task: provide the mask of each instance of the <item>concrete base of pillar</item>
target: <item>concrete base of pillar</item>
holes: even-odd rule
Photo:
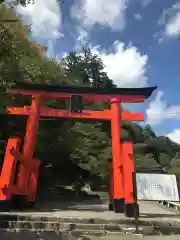
[[[131,218],[135,218],[137,213],[137,217],[139,217],[139,205],[137,203],[133,203],[131,204],[125,204],[124,208],[124,212],[125,216]]]
[[[113,202],[113,209],[115,213],[124,213],[124,199],[122,198],[120,199],[114,199]]]
[[[27,206],[28,209],[33,209],[35,205],[35,202],[33,201],[28,201]]]
[[[114,210],[113,207],[113,203],[109,203],[109,211],[113,211]]]
[[[8,200],[6,201],[0,201],[0,212],[7,212],[11,210],[10,207],[10,201]]]
[[[27,207],[27,202],[28,204],[27,200],[27,196],[21,195],[13,195],[10,201],[10,209],[15,210],[25,210]]]

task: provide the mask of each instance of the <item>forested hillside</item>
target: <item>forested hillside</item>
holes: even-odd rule
[[[109,79],[104,69],[103,63],[99,57],[92,54],[91,49],[82,49],[81,55],[75,52],[71,52],[60,62],[47,58],[46,53],[47,47],[36,44],[36,42],[29,40],[30,32],[30,28],[19,21],[15,22],[5,22],[6,19],[18,19],[12,9],[8,9],[4,6],[0,4],[0,60],[0,85],[4,87],[7,91],[11,84],[21,81],[31,83],[91,86],[97,88],[111,88],[116,87],[113,82],[113,79]],[[111,147],[110,122],[90,121],[82,121],[58,119],[49,120],[41,119],[35,155],[42,160],[40,180],[41,185],[70,184],[75,181],[81,175],[92,182],[98,176],[102,183],[107,181],[107,168],[108,160],[111,156]],[[157,137],[149,125],[142,127],[134,123],[122,122],[123,135],[129,136],[132,140],[134,144],[135,160],[137,170],[142,171],[147,171],[151,168],[160,169],[164,168],[171,172],[180,173],[180,145],[176,144],[166,137]],[[0,160],[2,165],[4,152],[8,137],[13,135],[24,136],[26,121],[25,117],[8,116],[4,114],[3,105],[8,104],[16,106],[21,106],[30,102],[28,98],[23,98],[19,96],[12,96],[6,93],[2,87],[0,94],[1,113],[0,118]],[[63,102],[49,100],[45,104],[57,108],[66,108]],[[86,103],[86,109],[100,109],[109,107],[105,104],[98,104]],[[89,170],[84,172],[82,169]]]

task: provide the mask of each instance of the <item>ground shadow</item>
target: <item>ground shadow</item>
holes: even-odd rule
[[[45,197],[37,199],[34,209],[27,209],[27,211],[32,210],[45,212],[58,211],[70,210],[83,211],[104,211],[104,209],[102,209],[102,205],[104,201],[101,198],[98,194],[92,193],[88,193],[84,191],[79,192],[77,196],[77,193],[71,190],[72,191],[64,191],[60,193],[60,195],[54,198],[43,196]]]
[[[26,209],[26,212],[29,211],[51,212],[58,211],[95,211],[102,212],[106,210],[107,210],[103,203],[100,199],[84,200],[79,200],[73,199],[75,200],[67,201],[45,201],[44,202],[38,201],[33,209]]]

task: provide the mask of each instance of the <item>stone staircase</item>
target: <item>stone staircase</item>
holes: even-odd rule
[[[32,214],[28,213],[28,215],[19,215],[15,213],[2,213],[0,216],[0,239],[4,240],[7,239],[11,240],[28,239],[39,239],[44,240],[48,239],[55,240],[57,239],[62,240],[84,240],[100,238],[105,237],[111,236],[112,240],[119,236],[124,236],[123,234],[135,233],[135,224],[134,219],[116,219],[112,220],[99,218],[83,218],[67,217],[47,216]],[[139,222],[139,233],[146,235],[156,235],[160,232],[166,234],[171,234],[173,233],[180,234],[180,230],[179,225],[169,225],[166,223],[158,225],[158,223],[141,220]],[[106,212],[103,214],[107,214]]]
[[[116,240],[116,238],[120,240],[122,239],[126,239],[124,234],[128,234],[135,233],[135,219],[125,218],[124,214],[116,214],[113,212],[108,211],[108,204],[82,204],[70,205],[66,207],[59,209],[54,206],[49,210],[41,205],[41,211],[40,208],[22,212],[0,212],[0,239],[4,240],[34,239],[44,240],[48,239],[55,240],[57,239],[68,240],[108,239]],[[138,222],[140,234],[149,235],[156,235],[160,233],[168,235],[173,233],[180,234],[180,221],[175,217],[175,222],[173,224],[173,218],[170,225],[169,218],[163,220],[163,218],[147,218],[142,215]]]
[[[109,236],[119,236],[125,232],[131,232],[135,231],[133,220],[128,220],[128,227],[127,225],[127,221],[122,219],[120,220],[113,220],[101,219],[87,218],[53,217],[50,216],[20,215],[13,213],[6,214],[0,214],[0,236],[4,236],[0,239],[46,239],[60,239],[64,240],[67,239],[71,240],[82,239],[91,239],[92,236],[96,237]],[[140,231],[142,231],[142,226],[140,226]],[[148,225],[145,224],[147,229]]]

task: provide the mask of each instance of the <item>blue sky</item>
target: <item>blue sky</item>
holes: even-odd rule
[[[55,0],[36,0],[34,5],[30,4],[25,8],[18,6],[17,12],[22,15],[23,19],[26,23],[31,23],[32,37],[39,43],[45,44],[49,46],[48,55],[58,60],[67,52],[74,50],[78,51],[83,44],[89,44],[92,48],[93,52],[97,53],[105,63],[107,73],[115,82],[120,87],[140,87],[157,85],[158,89],[154,95],[143,105],[127,106],[133,111],[143,111],[146,115],[146,123],[150,123],[157,135],[167,135],[173,140],[180,143],[180,118],[179,120],[180,106],[179,92],[180,86],[179,79],[180,73],[180,69],[178,61],[180,57],[179,51],[180,47],[180,1],[168,0],[69,0],[65,0],[63,4],[59,7]]]

